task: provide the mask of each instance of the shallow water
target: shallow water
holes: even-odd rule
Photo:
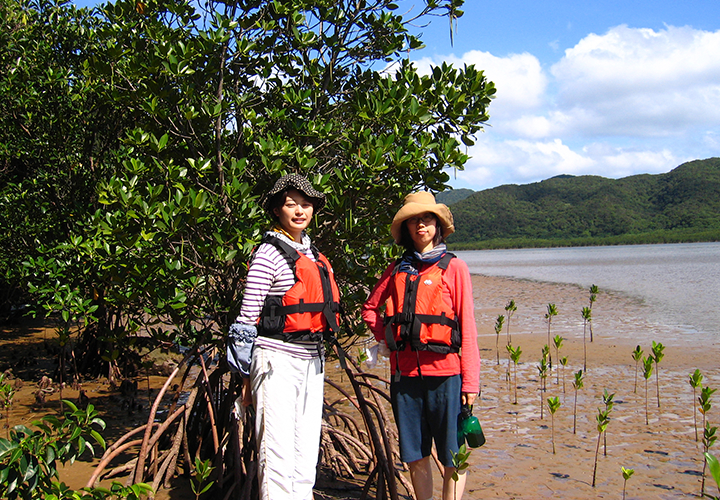
[[[687,244],[672,244],[507,250],[462,251],[454,252],[468,264],[471,273],[557,283],[569,283],[589,288],[593,283],[603,291],[618,292],[642,301],[648,306],[650,320],[690,335],[703,334],[715,337],[720,336],[720,309],[716,303],[717,289],[720,282],[720,243],[691,243]]]

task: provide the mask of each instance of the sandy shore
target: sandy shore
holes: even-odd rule
[[[667,499],[700,496],[703,447],[695,439],[693,390],[688,381],[690,374],[698,367],[704,376],[703,386],[717,387],[720,376],[718,357],[719,343],[692,337],[644,320],[645,305],[633,299],[600,291],[593,308],[593,343],[587,338],[587,368],[582,389],[577,393],[577,431],[573,434],[574,372],[583,368],[584,354],[582,308],[589,304],[589,291],[579,287],[479,276],[473,276],[480,350],[483,359],[481,398],[475,403],[475,413],[482,423],[487,439],[486,445],[473,451],[466,498],[566,498],[622,498],[623,482],[621,467],[636,470],[627,483],[626,499]],[[554,303],[559,311],[552,321],[551,334],[566,338],[559,354],[569,359],[564,378],[553,369],[542,398],[558,397],[562,404],[554,419],[556,454],[552,449],[552,421],[546,405],[541,419],[538,367],[542,348],[547,342],[547,323],[544,317],[549,303]],[[510,324],[511,342],[522,349],[518,371],[518,403],[514,404],[514,384],[507,382],[506,328],[498,338],[494,331],[495,320],[511,298],[518,305]],[[635,364],[631,354],[638,343],[648,355],[653,340],[666,346],[659,368],[660,408],[654,372],[648,384],[648,425],[646,421],[645,381],[640,365],[635,393]],[[597,466],[596,487],[591,487],[594,460],[598,437],[596,416],[603,403],[603,390],[615,394],[611,420],[607,429],[607,457],[601,445]],[[709,473],[705,491],[718,495],[717,489]],[[711,425],[719,424],[715,407],[707,415]],[[702,415],[698,413],[699,431],[702,439]],[[500,365],[497,361],[496,339],[500,347]]]
[[[702,447],[695,439],[693,392],[687,378],[697,367],[704,374],[703,386],[720,387],[719,342],[647,321],[652,316],[642,302],[601,290],[593,307],[594,342],[587,342],[587,369],[583,388],[577,393],[577,430],[573,434],[573,373],[583,368],[584,356],[582,308],[588,305],[589,291],[575,286],[473,276],[480,351],[483,362],[481,371],[482,393],[475,405],[475,415],[481,420],[487,439],[486,445],[472,452],[466,499],[622,498],[623,482],[621,467],[636,470],[627,483],[627,499],[674,499],[700,496],[702,463]],[[546,406],[541,419],[538,365],[543,345],[547,343],[546,307],[554,302],[559,314],[553,318],[551,334],[566,338],[559,354],[570,359],[563,378],[553,369],[541,400],[557,396],[562,404],[554,417],[556,454],[552,449],[552,421]],[[660,409],[658,405],[655,373],[648,383],[648,425],[645,421],[645,381],[640,370],[635,393],[635,363],[630,355],[638,343],[648,355],[653,340],[666,346],[659,373]],[[497,337],[494,332],[495,321],[511,298],[518,305],[509,325],[512,344],[523,349],[517,371],[518,403],[514,404],[514,380],[507,381],[507,328]],[[591,486],[595,452],[598,440],[595,416],[603,405],[603,390],[616,394],[607,433],[607,456],[600,447],[595,488]],[[186,484],[181,483],[160,492],[157,498],[191,498]],[[30,410],[30,401],[16,404],[13,417],[23,421],[36,412]],[[105,387],[85,387],[95,402],[112,397]],[[715,407],[707,414],[710,425],[718,425],[718,411]],[[719,494],[708,473],[706,492]],[[111,425],[136,423],[129,415]],[[80,476],[88,472],[76,463],[71,469]],[[72,482],[74,487],[82,487],[85,475]],[[12,348],[20,346],[18,338],[12,337]],[[32,398],[30,383],[23,390]],[[436,487],[436,500],[441,495]],[[64,471],[66,481],[70,471]]]

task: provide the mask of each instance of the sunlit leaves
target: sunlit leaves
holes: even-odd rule
[[[106,5],[96,32],[99,43],[83,57],[83,74],[98,85],[96,99],[118,127],[105,133],[115,141],[94,174],[69,230],[40,244],[40,257],[29,260],[26,269],[39,297],[49,304],[67,304],[71,293],[106,313],[123,319],[129,329],[151,318],[162,318],[172,327],[161,334],[179,336],[181,341],[203,338],[206,332],[221,334],[238,309],[246,264],[268,223],[258,201],[281,174],[299,171],[327,195],[327,208],[316,216],[310,231],[314,241],[333,263],[349,312],[364,299],[373,278],[399,250],[390,246],[388,227],[392,214],[406,193],[416,189],[443,190],[449,178],[447,169],[461,169],[468,158],[465,147],[482,128],[495,87],[475,67],[440,66],[421,76],[407,59],[407,50],[422,45],[405,27],[429,14],[460,16],[458,0],[445,0],[422,5],[414,15],[400,14],[394,6],[369,2],[280,0],[239,3],[171,1],[161,3],[122,0]],[[72,73],[54,67],[42,77],[63,83]],[[34,120],[38,109],[27,108],[27,116]],[[69,311],[86,307],[71,301]],[[392,61],[393,71],[378,71]]]
[[[98,430],[103,430],[105,426],[91,403],[84,409],[79,408],[69,400],[62,401],[69,409],[62,418],[49,415],[33,423],[36,431],[22,425],[14,426],[10,431],[10,439],[0,438],[0,496],[12,500],[22,498],[44,498],[58,487],[51,484],[57,475],[57,462],[72,462],[88,451],[94,456],[95,452],[94,442],[102,449],[107,445]]]

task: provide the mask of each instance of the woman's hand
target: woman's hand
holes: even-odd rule
[[[477,394],[475,393],[469,393],[463,392],[461,396],[461,402],[464,406],[465,404],[469,405],[473,405],[474,401],[476,398]]]

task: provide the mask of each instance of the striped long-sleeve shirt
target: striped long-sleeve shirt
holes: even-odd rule
[[[253,344],[258,347],[280,350],[294,356],[305,359],[316,357],[321,354],[317,342],[287,342],[262,336],[258,337],[256,326],[262,310],[267,295],[274,295],[283,296],[295,283],[295,277],[286,260],[274,245],[267,243],[262,243],[256,250],[249,268],[240,312],[235,322],[230,328],[230,336],[241,349],[247,350],[248,359],[240,362],[249,366],[249,355]],[[310,238],[304,234],[301,243],[295,242],[281,233],[271,232],[272,236],[282,240],[315,262],[315,257],[312,252]],[[240,373],[245,373],[246,369],[240,368]]]

